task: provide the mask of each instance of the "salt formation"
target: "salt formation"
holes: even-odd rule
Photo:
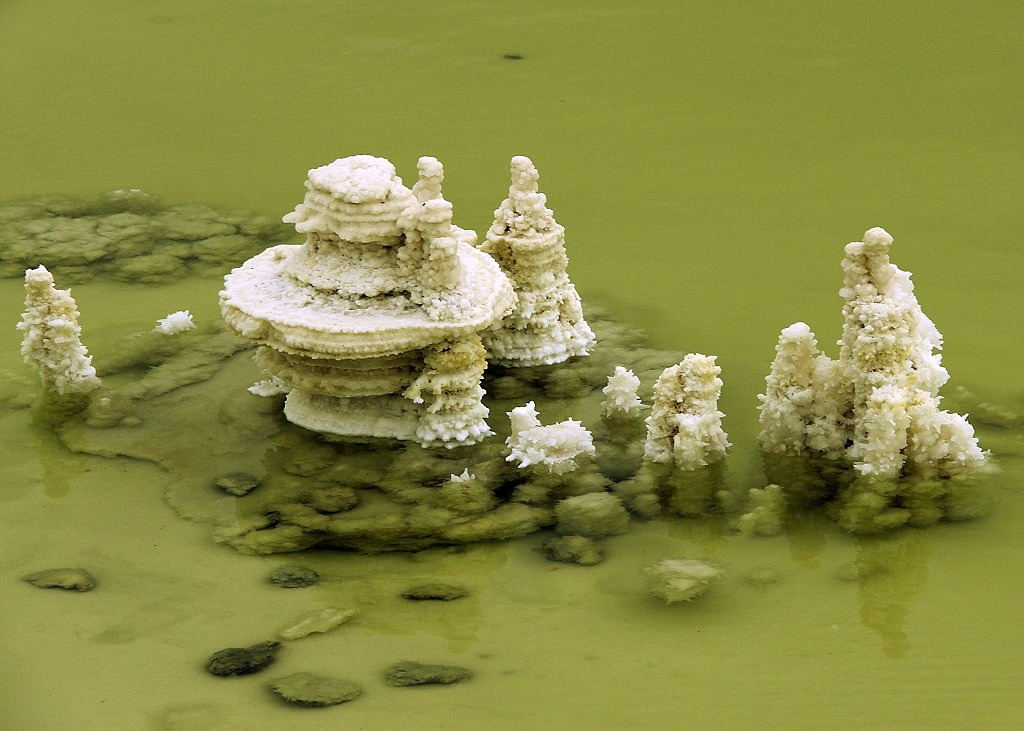
[[[159,319],[153,330],[154,332],[165,335],[173,335],[188,331],[195,328],[195,324],[191,314],[188,310],[183,310],[172,313],[163,318]]]
[[[843,264],[844,329],[837,361],[819,353],[813,332],[802,322],[783,329],[760,408],[760,441],[770,479],[803,499],[818,500],[838,497],[834,510],[841,524],[852,531],[872,532],[904,524],[927,525],[942,518],[967,517],[978,509],[964,479],[984,469],[987,459],[965,417],[941,410],[938,392],[949,376],[940,363],[941,335],[919,307],[909,275],[890,263],[888,253],[893,238],[880,227],[866,231],[863,241],[847,244]]]
[[[579,295],[566,274],[567,258],[564,245],[564,228],[556,222],[543,194],[538,192],[539,173],[528,157],[516,155],[511,162],[512,181],[508,197],[495,212],[495,220],[479,249],[494,257],[511,281],[518,297],[517,308],[501,322],[501,327],[484,333],[483,338],[491,362],[504,365],[525,366],[559,363],[573,356],[587,355],[597,339],[584,318]]]
[[[651,415],[646,418],[647,434],[644,449],[644,464],[633,478],[621,481],[614,489],[630,511],[642,517],[652,518],[659,510],[659,495],[672,511],[685,516],[701,515],[709,509],[722,483],[722,459],[730,445],[721,424],[722,413],[716,408],[722,385],[714,355],[687,354],[681,362],[664,370],[655,384]]]
[[[648,429],[644,458],[655,463],[673,463],[681,470],[692,470],[719,462],[730,445],[721,425],[722,413],[716,408],[723,381],[719,377],[721,370],[715,363],[715,357],[689,353],[679,364],[665,369],[655,385],[652,413],[646,420]]]
[[[419,444],[451,446],[476,442],[489,435],[480,380],[487,363],[479,334],[513,310],[517,299],[510,283],[493,259],[473,246],[475,234],[452,225],[452,205],[441,197],[442,164],[427,156],[419,160],[419,180],[412,190],[405,187],[388,160],[358,154],[309,171],[306,199],[284,218],[306,236],[305,244],[272,246],[226,276],[220,309],[229,328],[261,345],[255,358],[272,383],[257,384],[263,393],[288,388],[284,415],[295,424],[320,432],[416,440]]]
[[[617,366],[612,376],[608,377],[608,384],[602,390],[606,397],[602,404],[602,412],[604,416],[614,418],[628,418],[637,416],[643,407],[643,403],[636,394],[641,382],[633,372],[622,366]]]
[[[91,357],[80,339],[81,329],[78,323],[78,309],[70,291],[55,289],[53,276],[43,265],[25,272],[26,309],[17,327],[24,333],[21,352],[26,362],[37,367],[44,388],[62,395],[87,393],[100,385]]]
[[[580,422],[570,419],[555,424],[542,426],[533,401],[508,413],[511,420],[511,434],[505,442],[511,452],[505,459],[510,462],[516,462],[520,468],[534,467],[544,472],[560,475],[576,470],[582,458],[594,455],[595,451],[591,434]]]

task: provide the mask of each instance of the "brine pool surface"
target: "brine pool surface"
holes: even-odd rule
[[[919,301],[944,335],[950,382],[1012,412],[1023,412],[1019,335],[1024,324],[1017,234],[1024,147],[1019,79],[1024,11],[1014,4],[890,3],[843,7],[802,3],[576,2],[255,2],[11,0],[0,4],[0,200],[45,194],[92,195],[115,188],[138,187],[165,198],[281,216],[301,200],[306,169],[354,153],[389,157],[409,184],[420,154],[441,159],[457,225],[483,232],[507,189],[508,159],[526,153],[537,163],[549,205],[567,232],[571,276],[584,300],[648,335],[656,348],[718,355],[733,485],[759,487],[756,403],[780,328],[803,319],[826,346],[839,337],[842,246],[878,224],[894,235],[893,261],[913,274]],[[5,729],[114,729],[541,728],[747,728],[1019,728],[1024,721],[1019,675],[1024,646],[1017,616],[1024,597],[1022,438],[1019,425],[974,424],[1001,467],[987,518],[870,538],[846,536],[823,517],[807,518],[773,539],[737,536],[712,519],[651,521],[608,541],[608,559],[595,568],[552,564],[537,550],[544,537],[408,555],[310,552],[295,556],[248,557],[211,541],[209,526],[181,519],[161,498],[168,476],[149,462],[70,454],[33,424],[31,410],[1,409],[0,561],[3,671],[0,723]],[[213,649],[259,641],[302,612],[338,603],[360,608],[353,624],[297,643],[274,670],[329,672],[363,684],[363,698],[323,711],[284,706],[264,689],[263,678],[213,679],[201,667]],[[98,280],[74,286],[86,343],[97,354],[117,346],[113,334],[188,307],[199,320],[217,318],[217,277],[154,286]],[[694,603],[664,606],[644,593],[641,567],[676,554],[708,556],[726,567],[726,579]],[[37,389],[18,354],[21,281],[0,281],[0,368],[8,389]],[[445,688],[393,689],[379,681],[384,667],[405,658],[469,665],[473,681]],[[88,594],[41,591],[18,580],[30,570],[84,564],[102,578]],[[435,578],[466,584],[472,596],[442,606],[409,606],[396,591]],[[270,569],[296,559],[321,572],[324,583],[295,594],[265,583]],[[767,586],[747,579],[765,566],[780,578]]]

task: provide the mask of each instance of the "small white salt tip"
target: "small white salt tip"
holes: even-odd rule
[[[156,322],[157,324],[152,331],[154,332],[166,335],[174,335],[194,329],[195,325],[192,316],[188,310],[174,312]]]

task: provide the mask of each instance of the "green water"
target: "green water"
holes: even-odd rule
[[[506,191],[508,158],[527,153],[540,168],[542,189],[567,233],[571,275],[585,302],[600,303],[667,349],[717,354],[723,371],[730,480],[757,486],[756,403],[780,328],[804,319],[826,344],[839,337],[842,246],[878,224],[894,235],[893,261],[914,273],[918,298],[944,335],[952,382],[1014,409],[1023,410],[1017,338],[1024,320],[1015,299],[1024,284],[1016,248],[1023,148],[1019,83],[1024,11],[1008,3],[816,3],[406,2],[238,1],[70,2],[0,1],[0,199],[44,193],[92,194],[117,187],[141,187],[167,198],[281,214],[300,202],[306,169],[358,152],[387,156],[411,183],[419,154],[441,158],[457,224],[482,232]],[[615,728],[878,728],[1016,728],[1024,724],[1019,677],[1024,651],[1020,630],[1024,472],[1020,431],[976,425],[1003,468],[991,517],[868,540],[846,537],[824,520],[803,522],[776,539],[738,538],[712,522],[668,520],[643,525],[609,543],[609,560],[592,569],[551,564],[535,552],[541,538],[418,557],[314,553],[303,559],[333,581],[298,596],[264,585],[264,574],[287,559],[246,557],[212,543],[207,526],[182,521],[159,497],[167,476],[147,463],[68,455],[32,424],[28,410],[2,411],[4,477],[0,497],[4,687],[0,691],[0,726],[9,729]],[[354,625],[296,643],[278,669],[331,671],[366,685],[363,699],[321,712],[275,704],[258,677],[221,681],[200,669],[211,650],[258,641],[304,611],[333,603],[359,607]],[[96,282],[75,287],[87,344],[101,354],[129,324],[144,329],[172,310],[189,307],[198,319],[216,317],[216,279],[156,287]],[[693,605],[661,606],[644,595],[638,569],[667,555],[701,554],[725,564],[728,578]],[[450,688],[395,690],[377,679],[386,666],[405,657],[473,666],[474,682]],[[74,596],[39,591],[16,580],[24,572],[84,563],[101,575],[101,590]],[[454,577],[475,590],[466,602],[415,612],[394,596],[408,580]],[[0,282],[0,369],[33,387],[17,353],[21,282]],[[779,582],[758,588],[743,577],[759,565],[778,570]],[[198,460],[211,440],[193,445]]]

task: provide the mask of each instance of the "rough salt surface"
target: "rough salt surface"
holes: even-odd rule
[[[81,341],[77,306],[69,290],[55,289],[53,276],[43,265],[25,272],[26,308],[17,327],[24,333],[21,352],[26,362],[37,368],[44,388],[62,394],[88,393],[101,385],[87,350]]]
[[[512,435],[505,441],[511,453],[505,459],[521,468],[534,467],[541,471],[556,474],[564,474],[576,470],[580,460],[595,454],[592,435],[580,422],[570,419],[547,426],[541,426],[533,401],[525,405],[512,410],[509,414],[512,425]]]
[[[987,455],[979,446],[967,418],[941,409],[938,391],[948,378],[938,353],[943,337],[923,312],[915,296],[909,274],[890,263],[888,252],[893,240],[883,228],[868,229],[861,241],[847,244],[843,261],[844,326],[839,357],[834,360],[819,352],[813,333],[804,322],[782,330],[760,409],[760,439],[770,477],[795,493],[839,498],[834,511],[842,525],[858,532],[873,532],[905,524],[925,525],[945,517],[965,517],[976,512],[973,488],[965,480],[986,470]],[[848,466],[855,471],[849,479],[835,479]]]

